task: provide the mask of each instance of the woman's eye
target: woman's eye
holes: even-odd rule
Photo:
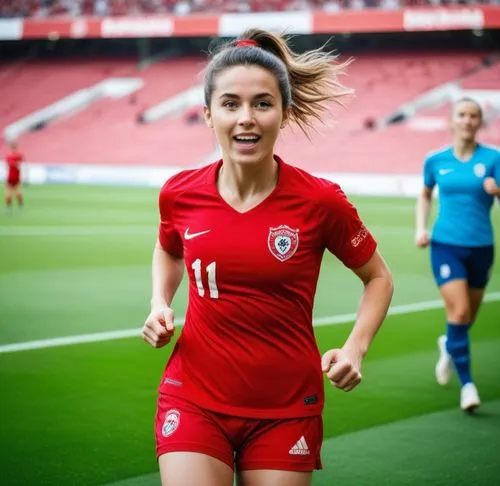
[[[225,107],[231,109],[236,107],[236,103],[235,103],[232,101],[227,101],[222,105]]]
[[[266,101],[260,101],[257,105],[258,108],[268,108],[272,106],[270,102]]]

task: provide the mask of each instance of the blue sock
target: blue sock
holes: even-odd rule
[[[473,382],[470,369],[470,354],[469,337],[468,333],[470,324],[456,324],[448,322],[447,325],[447,338],[446,347],[448,352],[452,358],[453,363],[457,372],[462,385]]]

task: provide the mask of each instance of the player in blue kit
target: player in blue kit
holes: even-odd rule
[[[424,167],[424,186],[418,198],[416,216],[416,245],[421,248],[430,247],[432,270],[446,308],[447,326],[446,335],[438,337],[439,357],[435,370],[438,383],[443,386],[450,381],[452,362],[461,382],[460,407],[465,411],[472,411],[480,405],[480,398],[471,374],[469,336],[469,330],[477,315],[492,270],[494,258],[494,238],[490,215],[495,197],[500,197],[500,153],[498,149],[480,144],[475,139],[483,121],[481,105],[469,98],[462,98],[453,104],[451,119],[453,142],[451,146],[432,153],[427,157]],[[426,230],[432,201],[432,193],[435,186],[439,189],[439,211],[430,237]]]

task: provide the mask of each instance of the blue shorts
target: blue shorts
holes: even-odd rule
[[[479,247],[466,247],[439,243],[431,241],[431,261],[433,272],[437,285],[440,286],[453,280],[460,279],[467,280],[469,288],[484,289],[490,278],[494,259],[494,245]]]

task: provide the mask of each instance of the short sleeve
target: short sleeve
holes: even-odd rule
[[[367,263],[374,253],[377,247],[375,239],[362,222],[355,207],[349,202],[345,194],[338,185],[333,184],[328,189],[324,199],[324,204],[326,212],[325,235],[325,247],[341,261],[346,266],[351,269],[358,268]]]
[[[160,216],[159,233],[158,238],[161,246],[166,252],[176,257],[181,258],[183,257],[183,243],[181,237],[175,227],[173,219],[174,219],[173,203],[175,194],[169,187],[168,181],[161,189],[159,197],[159,206]]]
[[[436,183],[435,176],[433,168],[432,159],[428,158],[425,159],[424,166],[423,176],[424,182],[424,186],[430,189],[434,188],[434,187]]]

